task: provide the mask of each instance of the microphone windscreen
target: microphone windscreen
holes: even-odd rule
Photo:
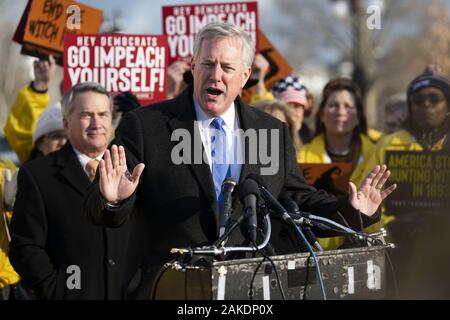
[[[300,211],[299,208],[298,204],[294,201],[292,200],[286,201],[288,202],[283,203],[287,211],[291,213],[298,213]]]
[[[253,180],[261,187],[267,188],[267,186],[264,180],[261,175],[256,174],[252,173],[248,175],[246,179],[250,179]]]
[[[256,195],[258,198],[260,193],[257,183],[253,180],[249,179],[245,179],[238,187],[238,193],[239,199],[243,202],[245,197],[250,194]]]

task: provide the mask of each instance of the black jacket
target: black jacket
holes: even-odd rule
[[[95,224],[118,227],[131,217],[137,222],[133,227],[133,238],[130,248],[134,255],[129,261],[136,270],[153,270],[145,275],[147,281],[151,281],[156,270],[164,263],[171,259],[170,249],[202,246],[213,243],[218,238],[218,221],[219,211],[215,194],[213,181],[208,164],[174,164],[171,158],[172,150],[180,141],[171,141],[171,134],[177,129],[187,130],[192,137],[191,144],[195,141],[194,133],[200,139],[197,127],[194,124],[196,117],[192,96],[192,87],[188,87],[181,95],[174,99],[129,112],[123,119],[116,132],[115,144],[125,146],[129,172],[140,162],[146,165],[136,192],[119,209],[107,209],[95,182],[91,185],[86,202],[86,211]],[[308,185],[297,165],[294,149],[286,126],[278,120],[245,104],[238,97],[235,101],[241,129],[276,129],[279,133],[277,149],[279,153],[279,169],[277,174],[263,177],[270,192],[277,197],[282,194],[296,201],[301,209],[339,221],[335,211],[339,208],[352,226],[359,226],[359,215],[349,204],[346,199],[339,200],[323,191],[318,191]],[[291,252],[295,250],[283,235],[283,227],[274,225],[271,242],[277,254]],[[251,173],[261,174],[261,159],[252,165],[246,158],[246,163],[242,166],[240,182]],[[238,231],[233,234],[227,244],[240,244],[244,239]],[[240,215],[243,209],[238,200],[234,199],[234,218]],[[249,146],[246,142],[245,151],[247,159],[249,154]]]
[[[90,182],[69,142],[61,150],[27,163],[20,169],[18,177],[18,188],[11,227],[12,237],[10,256],[13,267],[20,275],[25,285],[32,288],[40,299],[120,299],[125,293],[126,288],[122,277],[124,273],[122,268],[127,238],[128,228],[110,229],[92,225],[83,210],[83,200]],[[77,290],[75,275],[77,266],[79,267],[81,288]]]

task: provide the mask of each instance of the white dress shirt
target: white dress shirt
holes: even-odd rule
[[[90,157],[82,153],[74,147],[72,146],[75,153],[84,171],[89,178],[89,173],[86,168],[87,163],[90,161],[95,159],[99,161],[103,158],[104,152],[102,153],[98,156],[94,158],[90,158]]]
[[[229,156],[234,154],[235,162],[231,156],[230,158],[231,170],[231,177],[238,181],[240,176],[241,169],[243,161],[242,160],[243,151],[242,143],[237,134],[240,128],[239,124],[239,120],[236,113],[236,109],[233,102],[232,105],[227,109],[225,113],[220,116],[224,121],[225,125],[223,127],[225,131],[227,139],[227,151]],[[211,122],[216,118],[209,115],[204,112],[194,97],[193,98],[197,120],[196,125],[199,130],[201,139],[203,144],[210,169],[212,172],[211,149],[211,137],[213,133],[213,130],[210,126]]]

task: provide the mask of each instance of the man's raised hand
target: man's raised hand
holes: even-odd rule
[[[127,169],[125,151],[123,146],[112,145],[111,151],[107,149],[105,152],[104,157],[99,163],[100,177],[99,185],[100,187],[100,191],[105,200],[110,203],[115,204],[131,196],[136,189],[139,182],[139,179],[145,167],[143,163],[138,164],[133,171],[131,175]]]
[[[391,174],[387,169],[386,165],[381,166],[377,165],[363,180],[360,187],[357,189],[354,183],[350,181],[349,201],[353,207],[368,216],[374,215],[383,200],[396,189],[396,184],[392,185],[382,191],[383,186]]]

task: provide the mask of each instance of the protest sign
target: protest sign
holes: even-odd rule
[[[31,5],[32,0],[28,0],[27,4],[19,22],[19,24],[17,27],[12,40],[20,44],[22,44],[25,31],[25,27],[27,23]]]
[[[262,30],[258,30],[258,42],[257,53],[259,53],[266,59],[269,64],[269,67],[266,74],[264,78],[264,84],[266,88],[270,89],[276,82],[292,73],[292,68],[288,62],[281,54],[273,45]],[[259,81],[259,72],[252,72],[242,94],[242,97],[247,100],[250,100],[252,95],[256,93],[256,85]]]
[[[308,183],[318,189],[322,189],[336,195],[347,193],[349,180],[352,172],[352,167],[351,163],[331,163],[327,164],[309,163],[302,163],[298,165],[303,172],[304,176]]]
[[[265,78],[265,88],[271,88],[276,82],[292,73],[292,68],[288,61],[287,61],[270,41],[263,31],[259,30],[258,35],[259,38],[257,50],[260,54],[262,54],[269,63],[269,70]]]
[[[23,39],[20,39],[20,28],[23,23],[22,19],[18,29],[19,33],[14,38],[15,41],[22,42],[22,53],[40,58],[44,58],[50,54],[54,55],[56,61],[62,65],[63,42],[65,34],[98,33],[102,20],[102,11],[92,7],[69,0],[32,0],[29,10],[27,20],[23,34]],[[27,10],[25,10],[24,15],[25,16]]]
[[[206,24],[213,22],[225,22],[233,24],[248,32],[257,46],[258,15],[257,10],[257,1],[250,2],[218,3],[188,5],[162,6],[163,28],[163,34],[168,35],[169,55],[169,65],[176,61],[183,61],[189,63],[192,56],[194,39],[199,30],[203,28]]]
[[[387,213],[396,215],[407,214],[413,211],[425,211],[437,213],[445,211],[449,209],[450,199],[450,153],[426,152],[400,151],[386,151],[386,164],[391,172],[390,183],[394,183],[398,186],[395,192],[390,195],[386,201],[386,209]]]
[[[167,48],[167,37],[163,35],[135,35],[113,34],[81,35],[74,35],[70,34],[65,36],[64,43],[64,92],[79,82],[92,81],[97,82],[104,86],[108,92],[115,94],[128,91],[136,95],[142,105],[166,99],[166,74],[168,53]]]

